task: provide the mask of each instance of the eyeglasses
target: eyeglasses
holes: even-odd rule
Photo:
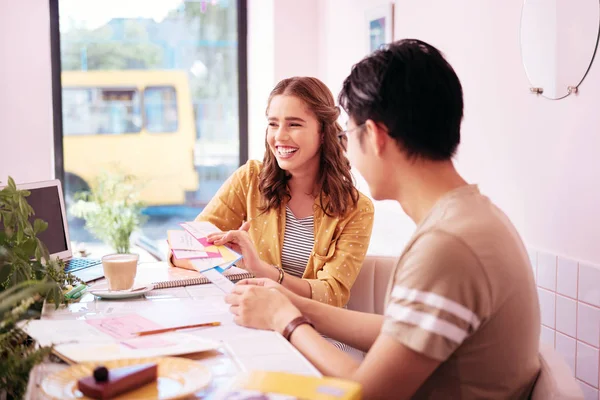
[[[350,129],[345,130],[339,133],[338,136],[338,137],[340,140],[347,139],[348,134],[353,131],[363,127],[366,124],[364,123],[361,124],[356,126]]]

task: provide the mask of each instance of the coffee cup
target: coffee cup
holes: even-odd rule
[[[102,263],[105,277],[108,283],[108,287],[110,291],[119,291],[132,289],[136,275],[139,255],[135,254],[111,254],[102,257]]]

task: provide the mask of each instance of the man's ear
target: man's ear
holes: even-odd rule
[[[376,155],[379,156],[384,152],[388,142],[389,138],[386,127],[381,124],[379,124],[371,120],[367,120],[365,123],[367,140],[366,140],[368,144]]]

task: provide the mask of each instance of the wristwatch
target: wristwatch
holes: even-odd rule
[[[294,318],[284,329],[282,334],[286,340],[290,341],[290,338],[292,334],[298,326],[305,324],[307,324],[314,328],[313,324],[307,317],[303,316],[299,316],[299,317]]]

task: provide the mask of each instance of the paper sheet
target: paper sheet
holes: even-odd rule
[[[173,255],[175,259],[188,259],[205,258],[209,258],[209,254],[205,251],[187,250],[183,250],[173,249]],[[217,253],[210,253],[212,259],[216,254],[216,257],[221,257],[221,255],[218,251]]]
[[[179,224],[188,232],[194,237],[198,240],[206,238],[209,234],[221,232],[219,229],[212,224],[208,222],[202,221],[194,221],[190,222],[187,222]]]
[[[198,242],[191,234],[186,231],[176,230],[170,230],[167,232],[169,245],[171,249],[176,250],[186,250],[205,251],[205,246]]]
[[[207,278],[220,289],[225,293],[230,293],[233,288],[236,285],[228,279],[222,274],[213,268],[205,271],[203,271],[203,275]]]
[[[149,330],[160,329],[164,327],[137,314],[128,314],[130,315],[85,320],[88,324],[105,333],[112,336],[117,339],[126,339],[135,337],[134,333],[137,332]]]
[[[197,335],[193,335],[186,333],[172,332],[162,334],[136,338],[121,342],[103,343],[76,343],[59,345],[55,347],[55,351],[74,362],[101,361],[120,359],[164,356],[189,354],[216,349],[220,346],[218,341],[203,338]]]

